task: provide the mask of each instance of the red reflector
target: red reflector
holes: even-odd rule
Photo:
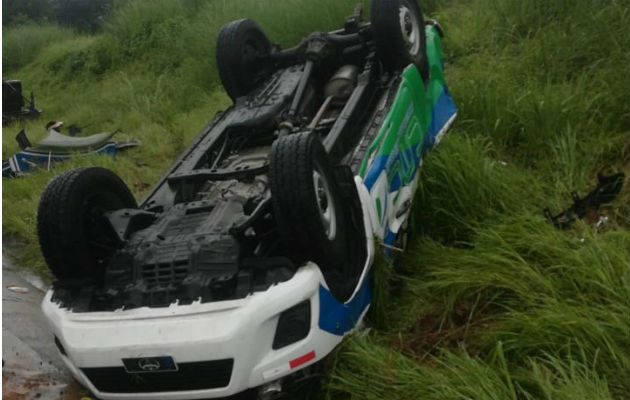
[[[312,351],[295,359],[290,361],[289,364],[291,369],[295,368],[315,358],[315,353],[316,352]]]

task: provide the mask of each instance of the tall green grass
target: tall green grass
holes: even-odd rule
[[[434,0],[423,2],[425,11],[440,21],[445,31],[446,79],[460,112],[454,128],[423,165],[412,221],[415,235],[409,250],[395,267],[384,260],[378,260],[371,331],[350,337],[334,356],[322,396],[333,399],[624,399],[630,392],[630,270],[630,190],[627,183],[617,200],[565,231],[557,230],[542,217],[545,206],[558,212],[571,204],[570,192],[576,190],[583,195],[595,185],[597,172],[609,169],[630,173],[630,73],[630,8],[626,2],[595,0]],[[35,236],[35,210],[45,183],[57,173],[78,165],[100,164],[119,172],[140,199],[215,112],[230,105],[219,84],[213,48],[220,25],[237,18],[252,17],[264,27],[272,41],[289,46],[311,31],[337,28],[351,11],[355,1],[258,0],[208,1],[130,0],[119,4],[101,35],[82,36],[50,26],[3,29],[3,74],[23,79],[25,88],[34,90],[45,115],[38,121],[17,123],[3,129],[3,158],[18,150],[12,136],[23,126],[33,140],[44,135],[43,123],[53,118],[85,126],[85,133],[122,128],[121,138],[142,139],[142,147],[112,159],[99,157],[82,158],[3,183],[3,236],[12,242],[9,252],[25,265],[46,274]],[[610,221],[599,229],[594,224],[604,214]],[[22,55],[6,62],[8,51]]]
[[[498,342],[484,358],[470,355],[464,350],[444,350],[425,360],[419,361],[396,350],[372,337],[356,337],[339,351],[338,358],[332,369],[333,379],[328,388],[328,398],[343,398],[373,400],[388,399],[460,399],[515,400],[519,399],[536,400],[606,400],[614,398],[605,379],[593,373],[592,368],[593,363],[578,355],[562,359],[548,355],[538,358],[529,358],[522,360],[523,366],[515,369],[503,351],[502,343]]]
[[[16,72],[21,67],[34,60],[43,48],[53,43],[66,40],[75,36],[71,30],[59,27],[55,25],[40,25],[34,23],[8,29],[3,28],[2,53],[2,57],[3,79],[8,79],[7,74]]]
[[[627,3],[608,1],[473,0],[468,2],[452,1],[430,7],[445,29],[446,78],[460,111],[457,122],[439,149],[429,156],[422,169],[414,219],[417,237],[395,274],[406,283],[401,294],[378,297],[389,302],[377,305],[373,316],[378,323],[370,333],[352,337],[339,352],[328,381],[327,398],[386,399],[625,399],[630,391],[630,241],[627,185],[615,202],[566,231],[557,230],[544,219],[542,211],[546,206],[558,212],[572,204],[569,193],[575,189],[583,195],[595,185],[598,170],[629,172],[630,66],[630,12]],[[594,227],[598,215],[608,215],[610,223],[601,230]]]

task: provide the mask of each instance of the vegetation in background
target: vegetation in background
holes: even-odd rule
[[[3,27],[11,25],[18,25],[26,23],[28,21],[37,22],[41,22],[47,19],[51,13],[51,4],[49,0],[2,0],[2,21]]]
[[[112,0],[2,0],[3,22],[3,27],[14,26],[18,26],[30,23],[39,23],[54,22],[77,30],[83,32],[93,33],[99,30],[106,18],[108,18],[114,5]],[[127,0],[118,0],[122,2]]]
[[[584,195],[596,184],[596,172],[607,169],[630,173],[630,74],[630,7],[625,2],[610,0],[445,0],[424,1],[425,12],[439,20],[445,31],[446,79],[460,112],[457,121],[438,149],[429,155],[422,169],[412,222],[415,234],[409,250],[395,269],[382,260],[378,264],[378,304],[374,304],[373,329],[350,337],[335,355],[321,396],[333,399],[623,399],[630,393],[630,270],[630,191],[627,183],[617,200],[565,231],[558,231],[543,219],[542,208],[558,211],[570,206],[572,189]],[[84,126],[84,134],[121,128],[120,138],[142,139],[143,145],[112,160],[104,157],[84,158],[18,179],[3,181],[3,237],[13,242],[8,251],[24,265],[46,274],[35,235],[35,210],[44,185],[53,175],[77,165],[98,164],[118,172],[140,198],[218,110],[230,104],[219,83],[213,49],[220,25],[237,18],[252,17],[264,27],[271,39],[287,47],[312,30],[324,30],[339,26],[356,1],[256,0],[207,1],[131,0],[118,3],[100,35],[85,36],[47,24],[3,28],[3,76],[22,79],[25,90],[34,90],[45,115],[38,121],[18,123],[4,128],[3,158],[18,150],[13,137],[22,126],[33,141],[44,136],[44,122],[53,119]],[[607,225],[596,227],[599,216],[609,217]],[[397,281],[396,291],[387,290],[387,281]]]
[[[62,25],[72,27],[80,31],[93,33],[99,30],[110,13],[113,6],[112,0],[51,0],[52,6],[52,15],[55,21]]]
[[[39,24],[31,22],[20,26],[8,29],[3,28],[2,59],[3,79],[10,78],[15,75],[20,68],[35,60],[43,48],[55,43],[64,42],[76,36],[71,30],[63,28],[53,24]]]

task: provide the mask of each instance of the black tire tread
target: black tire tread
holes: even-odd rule
[[[85,268],[84,254],[86,239],[83,235],[83,227],[76,226],[77,210],[73,205],[80,200],[77,196],[81,196],[83,191],[98,183],[114,196],[124,208],[136,208],[135,198],[123,181],[111,171],[100,167],[85,167],[67,171],[53,179],[44,190],[38,209],[37,223],[39,243],[46,262],[54,276],[58,279],[89,278],[94,271]]]
[[[50,206],[54,203],[59,187],[63,185],[69,175],[67,171],[54,178],[48,183],[43,192],[38,206],[37,217],[37,231],[40,248],[46,262],[50,265],[55,252],[50,240],[51,235],[50,231],[52,228],[50,221],[50,216],[54,209]]]
[[[275,141],[270,154],[269,181],[276,220],[282,237],[296,247],[299,261],[304,261],[309,258],[319,264],[322,269],[336,269],[344,263],[343,248],[346,239],[344,221],[337,216],[337,235],[333,244],[325,236],[318,208],[312,206],[316,195],[312,180],[313,165],[317,163],[323,174],[327,176],[327,182],[331,187],[338,212],[341,204],[336,194],[337,190],[330,165],[326,164],[327,154],[320,140],[307,133],[300,133],[287,136]]]
[[[224,88],[233,101],[246,94],[252,89],[251,78],[244,75],[241,69],[241,61],[240,47],[243,38],[250,32],[261,35],[269,52],[271,45],[261,27],[255,22],[249,19],[240,19],[231,22],[221,28],[217,39],[216,52],[216,60],[220,78]]]
[[[416,65],[424,81],[428,83],[429,75],[429,69],[428,60],[426,54],[426,35],[424,30],[424,21],[420,5],[414,0],[371,0],[371,23],[374,34],[374,39],[378,55],[384,67],[388,70],[393,70],[404,67],[412,62]],[[421,32],[423,47],[419,57],[414,60],[412,60],[402,42],[398,18],[398,10],[402,2],[406,2],[411,8],[415,8],[420,17]]]

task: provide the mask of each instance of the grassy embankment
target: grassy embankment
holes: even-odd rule
[[[445,26],[446,78],[461,112],[453,130],[424,164],[414,217],[415,237],[399,271],[384,267],[378,270],[378,294],[372,314],[373,330],[349,339],[334,358],[324,394],[330,398],[383,399],[622,399],[630,392],[629,190],[627,186],[612,206],[604,208],[610,222],[596,231],[597,214],[566,231],[558,231],[543,220],[542,207],[558,211],[569,205],[571,189],[584,194],[595,184],[597,171],[607,167],[629,173],[630,15],[628,5],[619,1],[453,0],[424,2],[427,10]],[[89,126],[87,132],[121,128],[130,137],[143,139],[143,146],[118,157],[116,163],[104,158],[77,160],[72,165],[99,164],[116,170],[140,197],[216,111],[230,104],[220,87],[214,63],[214,44],[219,25],[237,17],[250,16],[262,23],[272,39],[288,45],[310,30],[335,27],[351,7],[352,1],[311,2],[296,0],[273,6],[266,1],[161,2],[134,2],[118,10],[103,34],[88,38],[52,27],[25,27],[20,31],[3,31],[3,76],[20,77],[27,89],[34,89],[45,114],[42,120],[25,125],[30,138],[41,138],[45,121],[54,118]],[[35,212],[39,194],[53,174],[41,171],[23,179],[3,182],[3,235],[20,239],[12,254],[35,270],[45,271],[35,237]],[[17,150],[12,138],[19,125],[4,128],[3,158]],[[406,282],[396,293],[385,289],[392,274]],[[6,57],[19,51],[18,61]],[[59,165],[54,174],[72,166]]]

